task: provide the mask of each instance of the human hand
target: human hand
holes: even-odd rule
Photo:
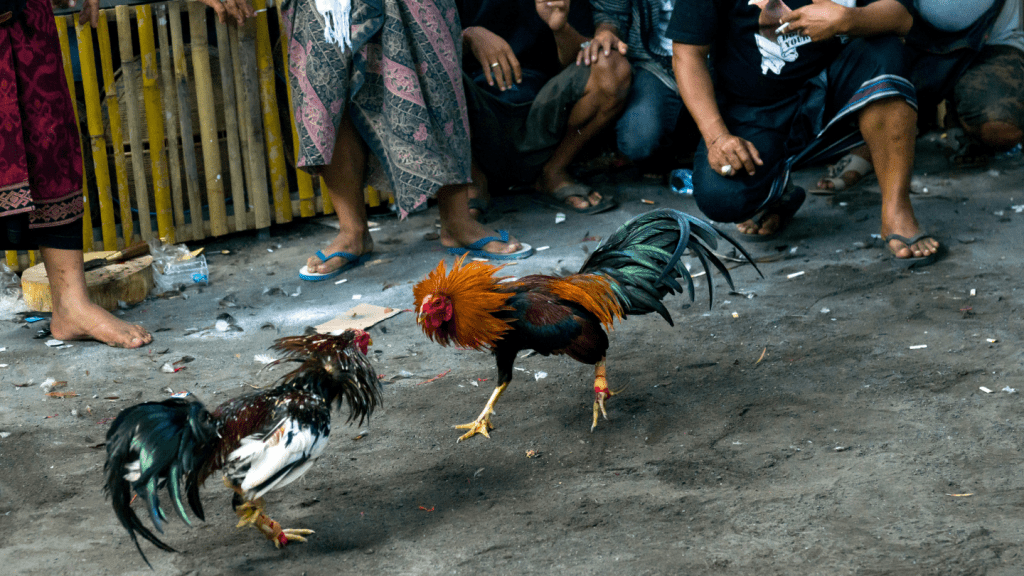
[[[595,34],[594,38],[584,45],[577,56],[576,65],[590,65],[597,62],[600,54],[608,58],[613,50],[625,56],[628,50],[628,45],[620,40],[614,32],[607,28],[599,28]]]
[[[567,21],[570,2],[569,0],[536,0],[536,9],[539,16],[549,27],[553,31],[559,31],[566,25]]]
[[[842,33],[842,24],[848,15],[849,9],[830,0],[812,0],[813,3],[794,10],[783,16],[780,20],[782,31],[787,33],[796,32],[810,37],[812,41],[818,42],[828,40]]]
[[[483,27],[476,26],[467,28],[463,31],[463,36],[474,56],[480,63],[489,86],[496,86],[503,91],[522,81],[522,72],[519,62],[507,41]]]
[[[708,143],[708,163],[716,172],[726,177],[730,177],[736,174],[739,168],[744,169],[752,177],[755,173],[755,166],[761,166],[763,163],[755,146],[750,142],[737,136],[724,132]]]
[[[98,26],[99,12],[99,0],[83,0],[81,9],[78,21],[80,25],[85,25],[88,21],[94,29]],[[69,0],[64,5],[72,9],[77,5],[76,0]],[[52,4],[57,5],[57,1]]]
[[[233,18],[239,26],[243,25],[246,19],[255,17],[255,12],[247,0],[196,0],[201,2],[214,10],[218,18],[221,23],[226,23],[228,18]]]

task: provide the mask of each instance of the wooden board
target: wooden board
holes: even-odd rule
[[[115,310],[118,306],[118,301],[134,304],[142,301],[154,287],[151,266],[153,258],[148,255],[133,259],[121,264],[112,264],[85,273],[87,288],[92,301],[108,310]],[[52,311],[52,302],[49,283],[43,264],[39,264],[26,270],[22,275],[22,288],[25,302],[32,310],[46,312]],[[84,253],[84,261],[109,256],[114,251],[100,251]]]

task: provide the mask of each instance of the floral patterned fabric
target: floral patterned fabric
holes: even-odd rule
[[[22,18],[0,25],[0,218],[27,213],[31,228],[44,228],[65,225],[81,218],[84,208],[82,192],[82,168],[79,136],[65,76],[50,0],[28,0]]]
[[[299,166],[314,172],[330,162],[341,116],[348,113],[371,152],[368,180],[378,185],[382,180],[389,185],[401,216],[426,207],[426,202],[443,185],[469,182],[471,164],[468,120],[461,74],[461,26],[453,0],[352,0],[352,52],[343,52],[338,45],[325,41],[323,16],[316,10],[313,0],[285,0],[282,5],[285,31],[289,39],[290,79],[300,145],[297,153]]]

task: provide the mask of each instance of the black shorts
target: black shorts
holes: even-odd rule
[[[0,251],[9,250],[33,250],[43,247],[71,250],[81,250],[83,246],[83,229],[81,220],[74,221],[63,225],[39,228],[29,228],[29,214],[23,213],[0,218]]]

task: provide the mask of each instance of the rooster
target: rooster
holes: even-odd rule
[[[684,290],[676,278],[684,278],[691,301],[695,300],[693,279],[680,259],[687,247],[710,275],[711,264],[719,270],[734,290],[732,279],[723,262],[712,251],[721,237],[737,248],[752,265],[750,257],[740,245],[705,222],[677,210],[661,209],[642,214],[623,225],[587,259],[578,273],[562,277],[532,274],[518,279],[494,276],[503,267],[459,258],[448,274],[444,261],[413,289],[418,321],[428,338],[442,345],[455,344],[466,348],[491,350],[496,358],[499,382],[477,420],[455,427],[468,430],[459,442],[480,433],[489,438],[493,406],[512,380],[514,360],[520,350],[532,349],[543,355],[566,355],[580,362],[595,365],[592,431],[597,427],[599,411],[607,420],[605,400],[621,391],[609,390],[606,375],[606,352],[610,344],[605,329],[611,329],[615,320],[656,311],[672,326],[670,314],[661,301],[667,295]],[[713,303],[714,285],[708,278],[709,298]]]
[[[116,416],[107,434],[104,490],[111,496],[114,512],[148,565],[136,533],[164,551],[175,551],[146,528],[130,506],[135,492],[148,512],[154,527],[161,533],[166,516],[158,500],[159,489],[166,487],[174,510],[190,526],[184,500],[198,518],[205,519],[198,488],[213,472],[222,471],[224,484],[234,492],[232,504],[239,519],[238,527],[253,525],[279,548],[293,541],[304,542],[311,529],[284,529],[264,513],[262,496],[270,490],[282,488],[303,475],[324,451],[330,435],[331,405],[349,404],[348,421],[364,421],[380,403],[379,381],[365,354],[371,341],[368,334],[360,330],[347,330],[341,336],[317,335],[278,338],[272,348],[285,355],[271,364],[296,361],[301,365],[281,378],[275,387],[231,399],[209,412],[199,401],[185,399],[189,392],[161,402],[148,402],[129,407]]]

